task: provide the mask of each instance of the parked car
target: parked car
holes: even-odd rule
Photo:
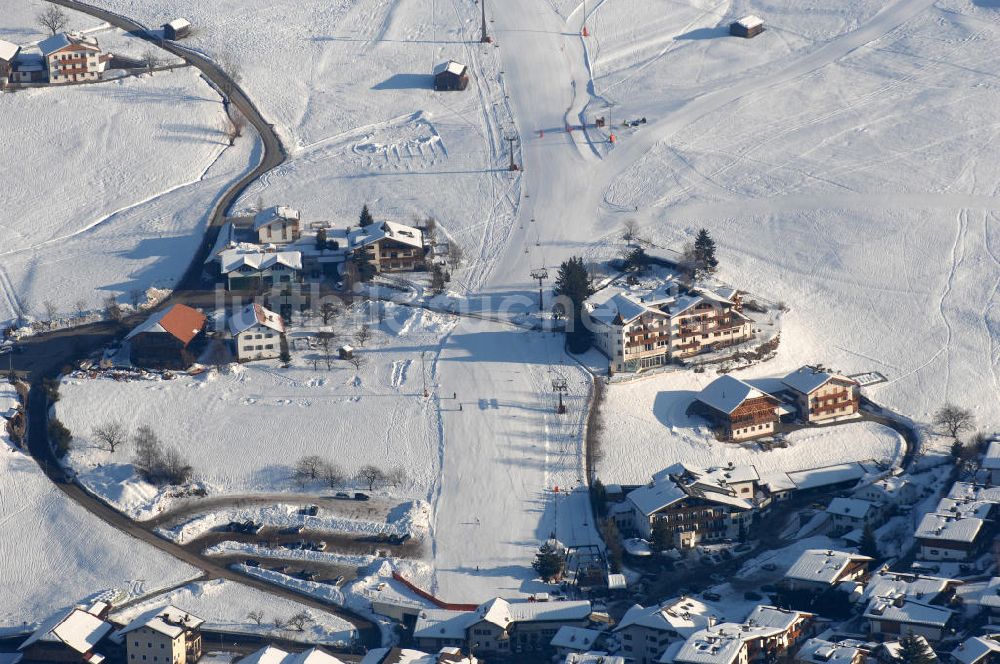
[[[712,601],[717,601],[721,600],[721,595],[717,593],[711,592],[705,592],[702,594],[705,599]]]
[[[350,499],[351,497],[348,493],[344,492],[337,492],[334,496],[334,498],[339,499]]]
[[[256,568],[260,567],[260,565],[258,561],[253,559],[248,559],[244,561],[244,565],[248,567],[252,567]]]
[[[271,567],[271,570],[282,574],[287,573],[289,569],[288,565],[279,565]]]
[[[396,534],[390,535],[387,540],[389,544],[398,545],[404,544],[412,536],[408,533],[403,534]]]
[[[327,543],[321,540],[320,541],[312,542],[311,545],[312,550],[317,551],[325,551],[327,547]]]
[[[344,583],[345,579],[346,578],[342,575],[338,575],[332,582],[332,586],[333,585],[338,587]]]
[[[295,525],[284,528],[279,531],[279,534],[286,535],[292,535],[301,533],[303,530],[303,526],[299,525]]]
[[[299,509],[299,514],[309,516],[317,516],[319,508],[315,505],[311,505]]]
[[[304,580],[310,581],[314,580],[316,576],[315,572],[308,570],[302,570],[297,576]]]
[[[355,492],[354,495],[354,500],[365,501],[369,500],[370,498],[367,494],[359,492]]]

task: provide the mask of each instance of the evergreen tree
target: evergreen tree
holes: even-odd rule
[[[316,238],[316,249],[320,251],[326,249],[327,243],[327,234],[326,229],[321,228],[317,231]]]
[[[911,631],[899,641],[901,647],[900,654],[901,661],[905,664],[932,664],[936,659],[933,653],[927,643],[923,638],[916,635]]]
[[[694,245],[694,255],[696,260],[705,272],[712,273],[717,269],[718,261],[715,254],[716,248],[715,242],[710,236],[707,230],[703,228],[698,233]]]
[[[862,555],[877,558],[879,554],[878,545],[873,531],[870,525],[866,524],[864,528],[861,540],[859,546],[859,551]]]
[[[592,507],[597,514],[602,517],[606,516],[607,512],[607,494],[606,489],[600,479],[595,479],[590,488],[590,496]]]
[[[436,263],[432,266],[431,281],[431,291],[435,294],[439,294],[444,291],[445,285],[445,276],[440,264]]]
[[[950,448],[950,453],[954,463],[958,463],[960,461],[963,454],[963,445],[960,440],[956,439],[953,442]]]
[[[554,579],[558,580],[561,576],[564,568],[564,562],[563,558],[553,545],[547,541],[541,545],[532,566],[544,581],[548,582]]]
[[[364,204],[360,216],[359,221],[360,227],[365,227],[375,222],[368,208],[367,204]]]
[[[590,278],[582,259],[578,257],[572,257],[562,263],[559,269],[554,290],[555,295],[569,299],[572,306],[572,325],[568,328],[567,339],[569,351],[575,354],[586,352],[590,347],[592,340],[592,332],[585,324],[583,313],[583,303],[594,291]]]
[[[650,544],[652,549],[658,552],[670,549],[673,545],[673,537],[669,525],[665,519],[656,519],[653,523],[652,527],[651,540]]]

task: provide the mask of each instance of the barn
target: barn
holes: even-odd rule
[[[465,90],[469,82],[468,70],[467,66],[452,60],[436,65],[434,69],[434,88],[438,91],[456,91]]]
[[[192,27],[189,21],[183,18],[178,18],[163,25],[162,27],[165,39],[177,41],[183,38],[189,36]]]
[[[20,52],[20,47],[13,43],[0,39],[0,90],[6,85],[12,71],[15,60]]]
[[[762,19],[754,15],[750,15],[740,19],[730,24],[730,35],[745,38],[752,38],[764,31],[764,23]]]
[[[130,344],[131,362],[136,366],[159,369],[185,369],[193,363],[200,343],[204,338],[203,332],[206,321],[205,315],[191,307],[178,303],[156,313],[132,330],[124,339]]]

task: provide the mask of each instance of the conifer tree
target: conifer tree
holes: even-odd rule
[[[532,566],[545,582],[561,577],[564,567],[564,561],[562,557],[553,545],[547,541],[541,545]]]
[[[361,212],[359,220],[359,224],[361,227],[365,227],[375,222],[368,208],[367,204],[364,204]]]
[[[905,664],[933,664],[936,659],[926,642],[923,638],[917,636],[911,631],[899,641],[901,647],[900,654],[901,661]]]
[[[694,257],[704,271],[708,273],[712,273],[718,268],[718,261],[716,257],[716,245],[706,229],[702,228],[699,231],[694,244]]]
[[[859,551],[862,555],[877,558],[879,554],[877,541],[870,525],[866,524],[864,528],[861,540],[859,546]]]

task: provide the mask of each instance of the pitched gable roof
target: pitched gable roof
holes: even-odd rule
[[[466,65],[460,63],[453,60],[448,60],[447,62],[441,63],[435,66],[433,70],[433,74],[436,75],[440,74],[446,71],[453,74],[460,76],[465,73],[467,68]]]
[[[80,654],[90,652],[112,628],[111,624],[98,617],[78,608],[73,608],[67,613],[58,614],[37,629],[18,649],[22,651],[38,641],[56,641],[61,642]]]
[[[145,321],[132,330],[124,339],[128,340],[141,333],[164,333],[169,334],[180,341],[186,346],[205,326],[206,318],[204,314],[186,305],[177,303],[152,315]]]
[[[262,325],[274,330],[279,333],[284,333],[285,329],[284,323],[280,316],[258,304],[250,304],[237,314],[233,315],[230,319],[229,324],[230,330],[233,335],[239,334],[256,325]]]
[[[72,50],[82,50],[101,51],[95,40],[83,38],[80,34],[71,35],[66,33],[59,33],[40,41],[37,45],[43,56],[47,57],[52,54],[68,48],[73,47]]]
[[[782,378],[783,384],[802,394],[809,394],[825,385],[831,381],[845,382],[855,384],[854,380],[842,375],[808,366],[804,366]]]
[[[771,395],[756,388],[745,382],[727,374],[717,379],[704,388],[697,396],[697,400],[713,409],[726,414],[730,414],[746,401],[754,398],[765,397],[777,403],[777,399]]]
[[[261,228],[280,221],[286,222],[291,221],[299,221],[300,217],[299,211],[288,206],[272,206],[257,213],[254,218],[253,227],[255,231]]]
[[[9,62],[13,61],[20,49],[20,47],[16,44],[0,39],[0,59]]]

